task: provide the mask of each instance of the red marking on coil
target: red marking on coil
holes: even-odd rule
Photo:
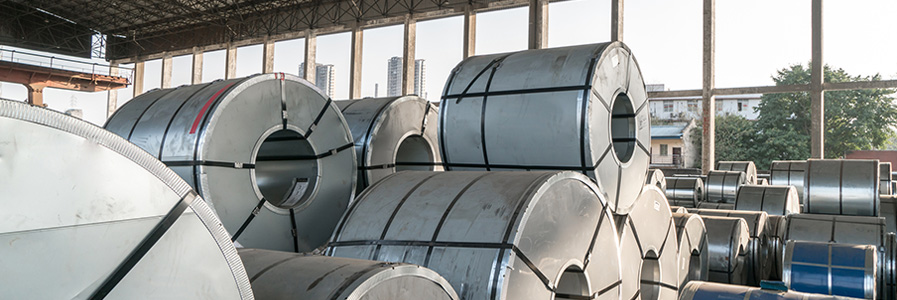
[[[214,101],[216,99],[228,88],[234,84],[231,83],[221,89],[217,92],[208,100],[199,113],[196,117],[190,130],[189,134],[195,134],[196,131],[203,117]]]

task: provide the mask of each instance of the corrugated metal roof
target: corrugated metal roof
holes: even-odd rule
[[[683,132],[688,125],[687,122],[683,124],[663,125],[651,125],[651,135],[652,139],[679,139],[683,137]]]

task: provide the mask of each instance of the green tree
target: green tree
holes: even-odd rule
[[[754,122],[739,115],[731,115],[727,114],[717,116],[715,122],[715,140],[716,160],[720,161],[731,160],[747,160],[752,159],[753,154],[751,150],[754,146],[757,134],[755,129]],[[702,131],[703,124],[698,124],[691,132],[691,139],[699,156],[701,155],[702,147]]]

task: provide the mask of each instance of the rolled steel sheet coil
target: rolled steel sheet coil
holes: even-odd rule
[[[756,287],[696,281],[692,281],[681,291],[679,300],[718,300],[722,299],[731,300],[851,300],[856,298],[805,293],[793,291],[783,291],[775,289],[764,289]]]
[[[679,206],[670,206],[671,212],[676,213],[688,213],[688,211],[685,207]]]
[[[86,122],[46,109],[33,107],[20,102],[0,101],[0,221],[0,279],[0,298],[5,299],[187,299],[201,296],[216,299],[252,299],[253,295],[243,265],[229,237],[212,209],[178,176],[153,157],[120,137]]]
[[[892,194],[893,195],[897,195],[897,180],[892,180],[890,183]]]
[[[358,166],[358,173],[356,194],[361,193],[366,187],[395,172],[406,170],[442,170],[437,162],[440,157],[437,136],[437,107],[425,99],[415,96],[384,98],[334,101],[342,113],[352,133]]]
[[[747,183],[745,173],[740,171],[710,171],[707,175],[705,187],[705,200],[708,202],[727,203],[734,204],[736,199],[738,189]]]
[[[646,179],[646,185],[654,185],[658,187],[661,191],[665,192],[667,185],[664,174],[661,170],[657,169],[649,169]]]
[[[770,174],[769,185],[789,185],[795,187],[802,202],[800,203],[805,205],[804,200],[804,182],[806,175],[807,165],[807,161],[804,160],[800,161],[772,161],[770,168]]]
[[[700,202],[696,208],[701,209],[711,209],[730,210],[734,210],[735,206],[735,204],[731,203],[718,203],[704,202]]]
[[[432,270],[411,264],[378,262],[374,261],[333,257],[256,249],[240,249],[239,253],[246,267],[247,272],[252,279],[251,284],[255,295],[260,299],[329,299],[350,300],[373,299],[419,299],[452,300],[459,299],[451,285],[441,276]]]
[[[880,195],[891,195],[892,193],[891,187],[892,175],[892,166],[890,162],[880,162],[879,167],[880,171],[879,186],[879,191]]]
[[[798,197],[796,189],[792,186],[777,186],[745,185],[740,188],[737,194],[736,201],[734,209],[742,211],[763,211],[771,215],[778,215],[782,216],[794,213],[800,213],[800,200]]]
[[[677,236],[679,243],[679,288],[682,289],[687,282],[695,280],[705,281],[708,279],[709,267],[709,254],[706,228],[703,221],[699,215],[684,213],[673,213],[672,216],[676,226]]]
[[[597,186],[590,178],[575,172],[435,172],[407,171],[390,175],[367,189],[349,209],[337,229],[326,253],[332,256],[417,264],[432,269],[447,279],[462,299],[539,299],[593,297],[597,299],[619,299],[621,281],[619,245],[612,214]]]
[[[756,166],[753,161],[721,161],[717,163],[715,170],[724,171],[740,171],[745,173],[746,179],[747,184],[754,185],[758,184],[757,182],[758,178],[758,174]]]
[[[772,265],[770,261],[772,249],[770,248],[769,237],[767,230],[768,215],[766,212],[723,210],[713,209],[695,209],[690,212],[705,216],[712,216],[740,218],[746,221],[750,238],[749,244],[747,250],[747,264],[748,284],[758,286],[762,280],[768,279]]]
[[[876,299],[876,282],[878,267],[878,260],[876,246],[872,245],[862,245],[840,244],[800,241],[788,241],[785,248],[783,280],[786,286],[795,291],[827,295],[835,295],[867,299]]]
[[[894,232],[889,232],[886,236],[886,241],[884,258],[883,275],[884,276],[882,284],[884,288],[883,295],[884,299],[897,299],[897,239]]]
[[[757,181],[757,185],[761,185],[766,186],[764,185],[769,185],[769,180],[766,178],[758,178]]]
[[[161,160],[197,190],[203,198],[215,207],[226,229],[241,246],[286,251],[309,251],[325,244],[353,196],[357,171],[351,133],[338,108],[313,85],[297,77],[278,73],[151,91],[135,98],[120,108],[106,123],[105,128],[127,139]]]
[[[703,182],[700,178],[688,177],[670,177],[665,179],[666,185],[665,194],[671,205],[676,206],[682,206],[688,208],[696,207],[704,199],[704,189]]]
[[[887,232],[897,232],[897,197],[891,195],[886,196],[881,196],[880,201],[881,208],[880,209],[880,217],[884,218],[886,223],[886,228]]]
[[[637,62],[628,47],[619,42],[605,43],[470,57],[458,64],[448,78],[440,109],[440,144],[446,170],[569,170],[581,172],[598,181],[616,214],[627,214],[631,209],[645,180],[650,157],[650,120],[646,90]]]
[[[747,270],[747,254],[750,237],[747,224],[743,219],[738,218],[707,216],[701,216],[707,231],[709,263],[708,280],[716,282],[736,284],[746,284],[748,279],[746,274]]]
[[[617,217],[620,232],[621,264],[623,273],[622,280],[622,299],[675,299],[678,294],[679,280],[678,264],[679,256],[679,246],[677,242],[676,229],[668,204],[662,191],[655,186],[651,185],[643,188],[635,205],[628,215]]]
[[[839,160],[833,159],[825,160],[809,159],[807,163],[807,173],[804,188],[804,200],[805,208],[804,212],[814,214],[826,214],[864,216],[879,216],[880,202],[878,187],[879,181],[879,165],[878,160]]]
[[[770,278],[772,280],[782,280],[783,267],[784,247],[785,241],[784,237],[786,228],[786,220],[785,216],[780,216],[770,215],[767,220],[767,231],[769,238],[769,246],[771,254],[769,258],[771,265],[772,263]]]

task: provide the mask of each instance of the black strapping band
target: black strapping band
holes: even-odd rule
[[[546,288],[548,290],[554,292],[555,290],[551,285],[550,281],[538,268],[531,260],[530,261],[521,250],[515,246],[512,249],[519,259],[536,275]]]
[[[299,253],[298,236],[298,230],[297,230],[295,213],[294,209],[289,209],[291,226],[291,234],[293,239],[294,251],[294,252]]]
[[[240,169],[254,169],[256,164],[250,163],[231,162],[200,160],[201,161],[187,160],[182,161],[167,161],[163,162],[166,166],[170,167],[183,166],[205,166],[222,167]]]
[[[622,284],[622,279],[621,279],[604,288],[596,293],[593,297],[597,297],[602,295],[619,286]]]
[[[649,280],[645,280],[643,279],[639,282],[642,284],[648,284],[658,286],[669,289],[674,291],[678,291],[678,287],[673,285],[667,284],[667,283]]]
[[[251,212],[250,214],[238,230],[234,234],[231,241],[236,241],[238,238],[251,222],[260,211],[266,201],[264,197],[262,197],[255,208]]]
[[[327,101],[312,123],[309,127],[305,134],[306,138],[310,137],[313,132],[327,110],[331,105],[332,101],[332,99],[328,98]]]
[[[369,170],[386,169],[393,168],[399,166],[441,166],[445,165],[441,162],[396,162],[394,163],[382,164],[378,165],[368,166],[359,166],[357,170]]]
[[[276,156],[258,156],[255,161],[273,161],[296,160],[312,160],[325,158],[336,154],[342,151],[353,147],[355,143],[349,143],[342,146],[327,151],[320,154],[312,155],[298,155]]]
[[[540,88],[510,90],[497,91],[479,92],[457,94],[447,95],[443,96],[443,99],[467,98],[478,97],[498,96],[507,95],[512,95],[536,93],[543,93],[563,91],[575,91],[590,90],[592,85],[574,85],[572,86],[563,86]],[[487,66],[488,70],[491,66]]]
[[[329,243],[329,247],[354,246],[420,246],[464,248],[494,249],[499,250],[509,249],[515,246],[513,244],[505,243],[462,242],[423,241],[414,240],[356,240],[352,241],[337,241]]]

